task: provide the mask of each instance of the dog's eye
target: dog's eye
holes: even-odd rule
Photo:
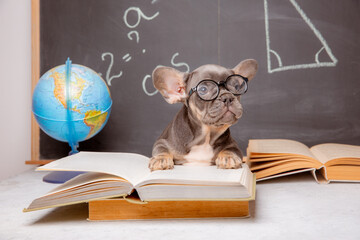
[[[226,87],[231,93],[235,94],[240,95],[246,92],[247,86],[247,85],[244,79],[240,76],[235,75],[229,77],[226,82]]]
[[[207,81],[202,81],[197,87],[197,93],[200,98],[204,100],[211,100],[215,98],[216,98],[218,92],[218,88],[216,83],[214,81],[210,81],[206,80]]]
[[[198,88],[198,93],[201,95],[206,95],[208,92],[208,88],[205,86],[200,86],[199,90]]]

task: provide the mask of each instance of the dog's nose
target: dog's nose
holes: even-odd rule
[[[231,105],[234,99],[234,96],[231,94],[225,94],[221,96],[220,99],[223,103],[224,102],[225,105],[227,106]]]

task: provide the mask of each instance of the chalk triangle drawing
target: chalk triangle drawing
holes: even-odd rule
[[[317,52],[314,56],[314,62],[308,63],[304,63],[292,65],[284,65],[280,55],[276,51],[271,49],[270,44],[269,19],[268,4],[268,0],[264,0],[265,20],[266,45],[267,54],[267,58],[268,72],[271,73],[289,70],[304,69],[310,68],[329,67],[335,67],[338,61],[332,52],[326,41],[319,31],[315,27],[311,21],[295,0],[288,0],[294,7],[296,11],[297,11],[304,21],[312,31],[316,37],[320,42],[322,46]],[[319,60],[319,55],[325,51],[329,57],[329,61],[324,62]],[[277,61],[277,64],[272,64],[278,66],[273,68],[271,62],[271,53]]]

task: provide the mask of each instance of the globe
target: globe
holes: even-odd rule
[[[57,140],[69,143],[75,153],[78,143],[92,137],[102,130],[108,120],[111,111],[112,103],[110,92],[105,82],[96,72],[89,68],[81,65],[74,64],[68,59],[65,65],[61,65],[53,68],[41,76],[33,92],[32,105],[32,111],[41,129],[49,136]]]

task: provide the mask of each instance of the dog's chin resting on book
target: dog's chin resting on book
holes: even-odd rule
[[[183,103],[183,106],[155,143],[153,149],[152,157],[149,163],[150,170],[159,170],[172,169],[175,165],[193,165],[202,166],[217,165],[217,167],[226,169],[233,168],[240,168],[242,163],[242,154],[234,139],[231,137],[229,127],[237,122],[242,115],[243,109],[240,100],[240,95],[232,93],[227,84],[222,84],[232,75],[240,75],[248,81],[252,79],[255,75],[257,70],[257,62],[252,59],[248,59],[241,62],[233,69],[229,69],[218,65],[210,64],[201,66],[190,73],[184,73],[170,67],[158,67],[154,70],[152,75],[153,83],[168,103]],[[216,98],[211,100],[204,100],[200,98],[198,91],[207,90],[197,88],[199,83],[204,80],[210,80],[215,81],[218,85]],[[247,88],[247,82],[245,84]]]

